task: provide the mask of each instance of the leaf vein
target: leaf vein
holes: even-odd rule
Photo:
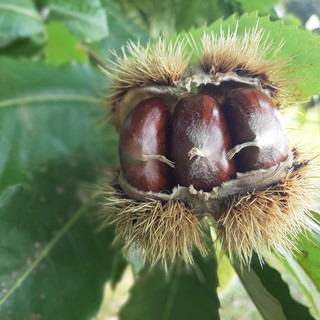
[[[0,108],[9,107],[17,105],[26,104],[36,103],[51,102],[81,102],[86,103],[99,104],[100,103],[100,99],[90,96],[73,95],[73,94],[67,95],[69,94],[65,94],[61,95],[49,95],[31,96],[27,96],[11,99],[0,101]]]
[[[23,273],[14,283],[12,286],[0,300],[0,307],[5,303],[16,290],[20,288],[20,287],[31,274],[43,259],[49,255],[51,251],[58,242],[79,219],[86,211],[89,205],[82,207],[77,211],[75,213],[62,227],[45,247],[42,249],[37,257]]]
[[[0,9],[8,10],[24,15],[34,18],[39,21],[42,21],[40,16],[33,10],[32,9],[22,8],[7,4],[0,4]]]

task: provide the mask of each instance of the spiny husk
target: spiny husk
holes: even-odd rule
[[[257,190],[221,198],[218,212],[212,211],[197,211],[197,206],[191,205],[191,199],[186,188],[185,193],[172,194],[167,202],[149,198],[142,202],[128,197],[118,184],[118,172],[114,177],[104,184],[101,190],[103,208],[101,216],[104,225],[114,224],[116,228],[116,237],[115,242],[121,243],[125,256],[136,249],[143,252],[145,259],[153,265],[159,261],[166,268],[177,260],[181,260],[189,264],[193,264],[192,251],[195,247],[202,255],[206,255],[207,251],[203,230],[205,216],[217,219],[217,238],[233,262],[234,257],[240,261],[241,265],[249,265],[254,250],[262,262],[262,255],[268,250],[274,249],[282,254],[286,252],[293,252],[298,250],[295,243],[297,237],[304,229],[312,231],[310,224],[311,210],[318,210],[318,204],[315,199],[319,189],[319,179],[318,164],[315,158],[308,162],[294,150],[295,163],[279,183],[275,184],[264,190]],[[203,202],[209,201],[204,197]],[[212,206],[214,210],[218,207]]]
[[[262,91],[272,98],[277,107],[283,107],[289,104],[288,93],[283,89],[287,83],[284,72],[287,66],[284,60],[275,59],[276,49],[272,56],[269,38],[263,41],[264,33],[263,29],[257,27],[246,31],[242,34],[238,34],[237,27],[234,32],[204,34],[201,45],[196,43],[191,36],[170,41],[161,38],[154,44],[149,44],[145,47],[138,43],[129,42],[123,50],[122,56],[115,54],[115,61],[109,60],[103,70],[110,81],[110,92],[107,98],[112,122],[120,129],[128,113],[140,102],[151,97],[163,97],[173,110],[177,102],[191,91],[192,84],[196,85],[201,93],[213,95],[220,102],[224,95],[233,88],[242,87],[252,87]],[[191,55],[187,56],[186,51],[186,41],[187,37],[198,62],[194,65],[189,65]]]
[[[258,27],[247,30],[242,34],[238,34],[237,28],[233,33],[229,30],[226,34],[222,29],[219,34],[216,33],[204,34],[202,38],[202,46],[197,45],[192,41],[194,52],[197,52],[200,67],[203,73],[199,72],[193,76],[193,81],[198,85],[210,83],[219,86],[224,82],[237,83],[255,87],[260,90],[266,93],[274,99],[280,104],[286,104],[287,95],[283,87],[289,82],[285,78],[284,71],[286,67],[285,61],[280,59],[275,59],[275,56],[280,49],[282,45],[271,54],[271,40],[267,37],[263,40],[265,34],[264,30]]]
[[[103,209],[101,216],[104,225],[114,224],[116,228],[116,235],[115,242],[121,243],[125,256],[136,249],[143,251],[144,258],[153,265],[159,261],[166,269],[177,260],[181,260],[188,264],[193,264],[192,250],[197,248],[204,257],[207,253],[207,250],[202,231],[201,221],[193,211],[186,207],[182,201],[174,200],[163,203],[161,201],[149,199],[144,202],[140,202],[133,199],[128,199],[120,189],[109,182],[102,188],[103,202]]]
[[[185,54],[185,41],[179,40],[172,42],[168,42],[161,38],[155,45],[149,43],[145,48],[140,43],[136,44],[132,42],[128,43],[126,48],[122,50],[123,56],[116,55],[116,61],[108,60],[109,66],[104,70],[111,83],[111,92],[108,98],[109,102],[112,106],[116,105],[130,89],[145,87],[152,85],[175,86],[180,79],[188,64],[189,59]]]
[[[305,229],[310,230],[309,220],[311,216],[311,210],[318,210],[318,205],[315,199],[315,194],[319,189],[319,175],[318,168],[315,164],[303,161],[299,161],[300,165],[297,165],[290,170],[285,178],[277,184],[267,189],[253,192],[228,198],[223,201],[224,212],[218,222],[218,238],[221,242],[224,249],[229,255],[232,261],[235,256],[239,259],[242,264],[249,265],[254,250],[262,262],[262,254],[267,250],[275,249],[283,253],[297,251],[296,240],[299,234]]]
[[[190,192],[186,189],[175,197],[167,194],[168,200],[153,199],[137,200],[128,198],[116,180],[108,181],[103,188],[103,211],[101,216],[105,224],[114,224],[116,228],[116,241],[122,244],[124,253],[127,254],[136,249],[143,250],[145,258],[152,264],[160,261],[165,267],[179,259],[192,264],[192,249],[197,247],[204,256],[207,251],[201,228],[203,215],[211,215],[217,219],[218,237],[231,259],[238,257],[243,265],[249,265],[253,251],[261,258],[265,250],[278,249],[282,252],[296,251],[295,239],[304,228],[310,229],[308,221],[310,211],[317,208],[313,195],[318,190],[319,174],[313,161],[309,163],[295,155],[295,164],[278,183],[273,183],[269,188],[246,192],[241,189],[237,195],[230,195],[213,200],[219,206],[205,206],[209,202],[194,194],[200,208],[217,209],[218,213],[210,212],[198,213],[187,205]],[[116,63],[111,61],[106,73],[111,82],[111,93],[108,100],[114,110],[124,110],[115,123],[120,127],[130,109],[135,107],[138,102],[151,96],[176,96],[170,105],[173,109],[177,100],[184,94],[182,90],[191,90],[190,83],[194,83],[200,88],[207,88],[210,94],[211,87],[219,87],[223,83],[254,87],[268,94],[277,103],[277,107],[285,106],[288,100],[284,89],[286,83],[282,72],[287,68],[286,64],[270,55],[270,47],[267,40],[263,40],[264,34],[262,29],[254,28],[239,36],[238,31],[218,34],[204,34],[201,47],[194,45],[194,50],[199,58],[197,65],[187,69],[189,59],[185,57],[184,42],[179,40],[168,44],[161,38],[157,44],[144,47],[139,44],[129,43],[121,58],[118,55]]]

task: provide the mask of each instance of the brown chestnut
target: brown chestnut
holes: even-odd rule
[[[164,99],[158,98],[150,98],[139,103],[129,114],[125,121],[120,133],[119,152],[122,172],[127,182],[138,189],[145,191],[161,192],[162,191],[171,191],[173,185],[171,167],[174,164],[167,158],[169,146],[170,122],[170,113],[169,108]]]
[[[231,141],[226,122],[220,106],[213,98],[207,95],[192,95],[180,100],[173,113],[172,125],[171,150],[171,155],[172,159],[175,163],[174,174],[176,183],[183,186],[188,186],[192,185],[196,190],[210,191],[214,187],[219,185],[223,182],[234,178],[235,174],[235,165],[233,159],[228,159],[227,152],[232,148]]]
[[[236,162],[238,171],[243,172],[260,169],[266,169],[283,161],[287,158],[289,151],[289,145],[286,131],[281,114],[267,95],[260,91],[252,88],[233,89],[225,98],[223,102],[222,107],[228,123],[233,142],[235,146],[229,153],[230,159],[236,154]]]

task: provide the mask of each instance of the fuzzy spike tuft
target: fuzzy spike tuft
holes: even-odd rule
[[[249,85],[254,84],[258,86],[272,97],[283,104],[288,97],[284,90],[284,86],[288,83],[283,74],[286,67],[286,61],[274,58],[277,53],[281,48],[283,44],[280,44],[278,49],[271,55],[271,43],[267,36],[264,41],[263,39],[265,34],[264,30],[258,27],[247,30],[242,34],[238,34],[238,30],[225,32],[221,29],[220,34],[209,33],[211,34],[205,34],[202,38],[202,47],[200,48],[192,42],[191,44],[199,57],[201,57],[199,63],[204,72],[213,78],[219,86],[224,81],[239,81]],[[200,82],[204,80],[200,75]]]
[[[178,39],[174,42],[167,42],[163,39],[159,38],[158,42],[154,45],[149,43],[145,48],[140,43],[136,44],[132,42],[128,42],[126,49],[123,48],[123,55],[122,57],[114,53],[116,57],[116,61],[108,60],[109,65],[104,71],[111,82],[111,93],[109,97],[109,101],[111,105],[117,104],[122,98],[127,91],[133,88],[137,88],[144,87],[148,85],[156,85],[173,86],[179,81],[187,66],[189,61],[185,54],[185,42]]]
[[[244,266],[250,264],[253,251],[257,253],[260,260],[262,261],[262,254],[267,250],[276,249],[276,251],[284,253],[298,251],[295,242],[298,236],[304,229],[313,231],[309,221],[312,218],[311,211],[318,209],[318,204],[315,199],[315,194],[318,190],[319,186],[314,185],[315,181],[319,182],[319,177],[318,166],[313,165],[305,161],[299,161],[282,181],[266,190],[258,191],[245,195],[230,198],[224,201],[225,212],[218,221],[218,236],[224,249],[228,253],[231,260],[236,256]]]
[[[207,255],[207,248],[205,243],[200,219],[197,216],[192,210],[188,209],[182,201],[172,200],[164,204],[160,201],[156,200],[151,200],[144,202],[139,202],[135,200],[126,198],[123,192],[109,183],[102,189],[103,203],[103,210],[101,217],[104,225],[115,224],[116,228],[116,235],[115,242],[123,244],[123,254],[128,254],[133,250],[138,249],[143,251],[144,258],[154,266],[159,261],[166,269],[177,260],[181,260],[188,264],[193,264],[192,250],[196,247],[203,256]]]

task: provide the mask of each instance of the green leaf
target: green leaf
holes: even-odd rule
[[[91,41],[96,41],[100,40],[108,35],[108,27],[106,13],[99,0],[90,1],[90,0],[81,1],[73,0],[66,1],[58,0],[45,0],[44,3],[50,8],[50,18],[59,20],[64,22],[71,32],[73,33],[82,40],[90,42]]]
[[[124,258],[122,255],[117,255],[115,259],[114,260],[113,268],[113,272],[110,280],[112,289],[115,289],[117,284],[120,282],[123,275],[128,265],[128,263]]]
[[[279,0],[267,0],[263,1],[247,0],[236,0],[237,4],[238,2],[242,10],[242,12],[263,11],[270,9],[277,4],[278,4]]]
[[[221,17],[226,17],[233,13],[233,7],[229,1],[220,1],[216,0],[206,1],[192,1],[182,0],[173,2],[168,0],[153,2],[146,0],[121,0],[120,2],[129,14],[138,16],[141,24],[147,26],[152,36],[158,36],[162,34],[169,35],[176,31],[179,32],[185,30],[187,30],[193,26],[200,26],[205,24],[209,24]]]
[[[100,166],[106,162],[112,163],[116,161],[117,140],[112,130],[98,130],[103,115],[99,110],[100,93],[105,81],[96,71],[87,65],[75,64],[58,68],[34,63],[24,60],[0,59],[0,129],[0,178],[0,315],[1,319],[18,320],[23,319],[74,320],[91,319],[98,309],[102,299],[104,283],[108,280],[116,281],[119,258],[115,249],[111,245],[114,236],[112,229],[97,233],[97,209],[87,201],[92,188],[86,188],[82,185],[93,184],[101,174]]]
[[[187,2],[181,1],[174,6],[175,19],[176,23],[176,31],[187,30],[193,26],[200,26],[206,24],[206,25],[210,24],[214,21],[222,17],[227,17],[233,13],[233,8],[229,2],[223,1],[203,1],[199,2],[197,1]],[[172,10],[169,5],[167,9]]]
[[[8,44],[14,40],[21,37],[28,37],[45,31],[44,24],[32,1],[30,0],[2,0],[0,3],[0,47]]]
[[[0,246],[0,282],[2,286],[0,296],[0,318],[13,320],[41,318],[51,320],[58,319],[73,320],[88,319],[93,316],[98,309],[103,295],[104,282],[112,277],[113,261],[117,252],[111,247],[113,232],[109,230],[99,234],[95,231],[97,227],[93,220],[96,211],[81,205],[77,194],[79,190],[77,179],[88,179],[89,174],[87,168],[90,163],[79,156],[72,161],[78,161],[76,167],[72,167],[67,160],[51,162],[47,164],[46,168],[33,173],[33,183],[27,188],[16,186],[7,188],[0,199],[1,203],[0,218],[1,225]],[[90,219],[84,215],[90,213]]]
[[[115,58],[114,52],[122,56],[122,50],[123,48],[129,40],[143,44],[146,44],[149,39],[149,34],[138,25],[128,16],[124,14],[119,5],[119,4],[109,0],[104,0],[103,3],[107,10],[107,13],[109,25],[109,33],[107,37],[97,42],[87,43],[85,45],[90,57],[92,58],[91,61],[96,63],[101,66],[106,64],[105,59],[109,59],[114,60]]]
[[[320,239],[320,233],[314,237],[310,233],[306,233],[309,235],[307,237],[301,236],[298,246],[300,252],[295,255],[297,261],[309,277],[313,282],[319,292],[320,292],[320,257],[319,253]]]
[[[320,299],[320,291],[313,282],[311,278],[308,276],[294,256],[291,254],[286,254],[285,259],[284,257],[280,258],[273,254],[271,260],[272,266],[279,271],[282,275],[283,279],[287,282],[289,287],[296,292],[297,297],[296,300],[301,301],[304,297],[304,304],[308,305],[313,315],[315,315],[316,319],[320,318],[320,306],[318,302]]]
[[[76,64],[59,68],[37,64],[24,60],[20,61],[4,58],[0,62],[0,131],[1,135],[0,154],[0,191],[10,185],[20,183],[24,183],[30,181],[29,172],[36,169],[46,161],[64,156],[71,156],[77,149],[95,159],[100,153],[100,158],[95,160],[97,164],[103,161],[101,154],[105,156],[108,161],[116,162],[117,136],[112,128],[107,127],[105,131],[95,129],[103,120],[104,115],[100,113],[101,93],[106,84],[104,77],[89,66]],[[101,139],[100,144],[93,145],[92,140],[99,141]]]
[[[115,59],[115,55],[113,53],[115,52],[121,55],[122,53],[122,49],[126,44],[130,40],[136,42],[140,41],[141,44],[145,44],[149,39],[149,34],[138,25],[127,15],[123,12],[118,3],[108,0],[104,0],[103,2],[107,12],[108,22],[109,28],[109,32],[108,36],[97,42],[91,43],[86,45],[89,49],[90,54],[93,55],[93,61],[98,62],[98,64],[103,65],[106,63],[103,59]]]
[[[112,58],[110,51],[119,51],[125,44],[129,39],[136,42],[139,41],[142,43],[146,43],[149,38],[149,34],[138,25],[127,15],[122,11],[118,3],[114,3],[113,1],[103,0],[106,8],[110,33],[109,31],[108,37],[100,41],[97,45],[105,57]]]
[[[38,39],[37,37],[33,37],[31,38],[20,38],[15,40],[6,46],[1,48],[0,49],[0,55],[5,56],[9,56],[12,58],[21,58],[26,57],[31,58],[34,60],[39,60],[39,58],[42,58],[44,49],[44,39]]]
[[[264,38],[270,43],[271,49],[270,54],[274,53],[279,47],[283,43],[281,50],[277,53],[276,58],[280,58],[289,61],[289,72],[288,76],[289,84],[288,89],[292,94],[296,100],[305,101],[311,96],[320,92],[320,84],[319,80],[320,68],[320,61],[318,53],[320,49],[320,37],[308,31],[299,28],[293,25],[286,25],[280,20],[271,23],[268,17],[258,17],[256,13],[245,14],[238,20],[233,16],[224,21],[220,20],[210,26],[191,30],[190,33],[194,38],[195,42],[199,42],[204,32],[213,32],[220,33],[221,27],[226,33],[229,29],[233,32],[238,24],[238,33],[240,34],[249,28],[255,28],[257,25],[265,30]]]
[[[304,306],[292,299],[287,284],[282,279],[279,273],[266,264],[262,268],[258,261],[254,261],[251,265],[250,271],[246,268],[241,269],[238,263],[234,261],[234,266],[237,273],[253,302],[254,302],[264,319],[276,320],[297,319],[313,319],[310,314],[308,309]]]
[[[71,61],[76,61],[83,62],[87,61],[87,56],[85,50],[81,46],[80,42],[70,33],[62,23],[56,22],[51,22],[47,28],[48,38],[48,42],[45,49],[46,59],[44,60],[48,63],[59,65]]]
[[[121,311],[120,316],[122,320],[133,320],[150,319],[157,320],[182,319],[189,320],[194,319],[209,320],[219,319],[219,315],[218,310],[220,306],[216,290],[218,285],[217,274],[217,265],[215,256],[213,254],[206,259],[197,254],[195,258],[196,262],[194,266],[187,270],[179,264],[166,276],[163,271],[156,268],[148,272],[145,270],[139,276],[131,291],[130,299]]]

